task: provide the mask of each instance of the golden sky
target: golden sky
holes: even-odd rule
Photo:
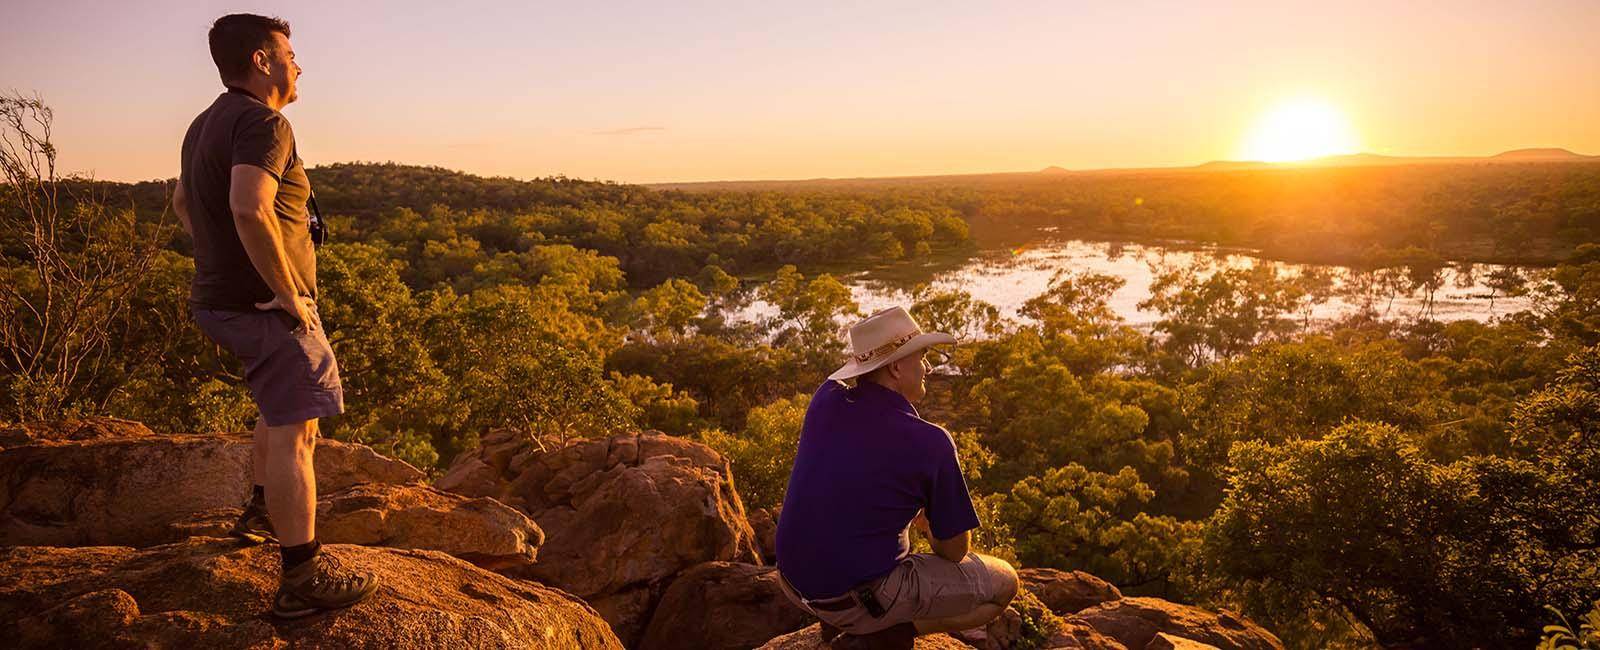
[[[595,3],[285,2],[273,4],[11,0],[0,8],[0,88],[38,94],[55,109],[63,168],[116,181],[175,176],[180,139],[189,122],[221,89],[204,42],[209,21],[232,10],[276,14],[292,22],[296,52],[305,69],[298,102],[286,109],[307,162],[396,161],[525,178],[552,175],[634,182],[908,175],[1067,168],[1170,166],[1239,158],[1286,104],[1321,106],[1299,115],[1331,115],[1361,151],[1397,155],[1487,155],[1523,147],[1559,147],[1600,155],[1600,2],[1585,0],[1506,2],[1032,2]]]

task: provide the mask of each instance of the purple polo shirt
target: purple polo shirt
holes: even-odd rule
[[[861,381],[852,389],[837,381],[826,381],[813,395],[804,422],[776,533],[779,570],[795,589],[810,600],[839,596],[858,584],[887,574],[910,553],[907,527],[919,509],[926,509],[932,535],[945,540],[979,525],[959,464],[953,439],[944,429],[920,418],[912,405],[900,394],[873,382]]]

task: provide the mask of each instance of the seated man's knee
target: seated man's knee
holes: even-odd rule
[[[994,598],[992,602],[1003,605],[1007,605],[1015,599],[1020,589],[1020,580],[1013,566],[1004,560],[986,555],[980,555],[993,581],[994,587]]]

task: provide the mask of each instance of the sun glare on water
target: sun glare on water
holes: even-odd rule
[[[1338,109],[1326,101],[1312,98],[1301,98],[1278,103],[1259,118],[1240,151],[1242,159],[1270,162],[1287,162],[1357,152],[1359,145],[1358,140],[1348,121]]]

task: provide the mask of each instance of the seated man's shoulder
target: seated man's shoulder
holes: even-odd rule
[[[833,397],[841,395],[848,391],[848,387],[842,382],[837,380],[829,379],[823,382],[813,393],[813,400],[820,398]]]
[[[946,428],[918,417],[907,417],[904,426],[907,433],[925,444],[937,449],[949,448],[954,449],[955,445],[953,437]]]

